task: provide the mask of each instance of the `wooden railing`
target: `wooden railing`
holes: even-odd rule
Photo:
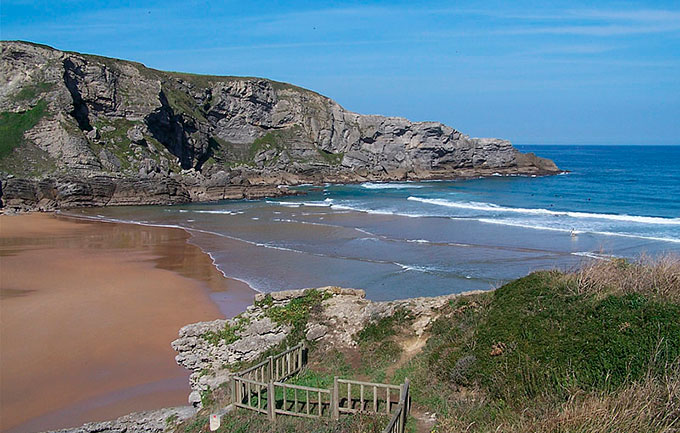
[[[232,388],[233,404],[238,407],[248,409],[267,414],[270,400],[269,395],[267,391],[268,387],[267,383],[252,380],[236,376],[232,376]]]
[[[271,419],[269,401],[274,401],[268,390],[268,384],[285,380],[300,372],[303,367],[305,352],[305,345],[301,343],[275,356],[270,356],[265,360],[245,370],[235,373],[232,377],[231,383],[232,399],[235,406],[269,414]]]
[[[273,392],[274,398],[278,400],[278,391],[281,391],[282,396],[281,401],[281,407],[277,408],[275,403],[273,409],[273,419],[278,414],[307,417],[312,418],[331,417],[331,409],[333,405],[331,390],[275,382]]]
[[[238,407],[266,414],[270,420],[275,420],[277,415],[286,415],[313,418],[328,418],[338,420],[341,414],[367,413],[386,414],[393,414],[389,424],[383,433],[403,433],[410,407],[409,384],[408,378],[402,386],[342,379],[335,376],[332,389],[327,389],[288,384],[283,382],[302,370],[306,361],[305,347],[302,343],[275,356],[270,356],[266,360],[232,376],[231,387],[233,404]]]
[[[382,433],[403,433],[405,430],[405,426],[410,410],[410,400],[409,387],[410,383],[407,377],[404,384],[401,387],[401,394],[398,405],[387,427],[383,431]]]
[[[235,376],[265,383],[272,381],[283,381],[301,371],[303,367],[305,346],[301,343],[291,348],[288,348],[283,352],[274,356],[270,356],[263,361],[247,369],[233,374]]]
[[[337,419],[340,413],[347,413],[368,412],[389,414],[392,410],[392,404],[397,404],[401,396],[402,390],[400,386],[396,385],[357,381],[341,379],[335,376],[333,390],[334,401],[337,402],[334,406],[336,412],[333,416]],[[394,396],[395,392],[400,394]]]

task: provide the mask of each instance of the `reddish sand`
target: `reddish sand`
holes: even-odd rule
[[[29,432],[79,425],[88,421],[110,419],[134,411],[186,404],[188,393],[188,372],[176,364],[170,343],[184,324],[236,314],[252,301],[254,293],[246,284],[224,278],[214,267],[209,257],[187,241],[189,237],[183,230],[75,220],[44,214],[0,216],[0,430],[9,433]],[[211,301],[210,292],[227,291],[230,300],[219,307]]]

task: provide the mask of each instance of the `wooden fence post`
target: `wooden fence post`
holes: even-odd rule
[[[404,431],[406,420],[406,402],[408,390],[406,384],[402,384],[400,391],[400,400],[401,412],[400,416],[401,420],[400,425],[400,432]]]
[[[338,381],[338,377],[334,376],[332,399],[331,406],[332,404],[332,420],[339,420],[339,396]]]
[[[268,417],[270,421],[275,421],[276,417],[276,412],[275,392],[274,385],[271,380],[267,385],[267,398],[268,402],[267,405],[268,413]]]
[[[269,380],[266,382],[271,382],[275,380],[274,375],[273,356],[269,356],[268,359]]]
[[[408,378],[405,378],[404,384],[402,386],[403,397],[401,398],[402,402],[402,432],[404,431],[410,409],[410,382]]]
[[[305,350],[306,346],[307,345],[303,342],[299,350],[298,355],[298,367],[301,371],[303,367],[302,361],[303,363],[303,353]]]
[[[232,374],[230,378],[231,383],[230,385],[231,393],[231,397],[232,403],[237,403],[236,394],[236,382],[234,378],[234,374]]]
[[[287,377],[290,373],[290,354],[289,349],[290,351],[290,346],[286,346],[286,351],[283,353],[285,354],[282,359],[283,359],[284,367],[284,373],[281,377]]]

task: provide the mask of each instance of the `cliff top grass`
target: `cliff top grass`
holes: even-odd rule
[[[680,414],[680,307],[677,296],[680,292],[680,258],[667,256],[656,260],[644,258],[637,262],[617,261],[592,263],[573,273],[550,271],[538,272],[512,282],[490,293],[462,298],[451,302],[430,329],[431,335],[424,351],[395,373],[395,382],[406,376],[412,379],[413,397],[416,407],[439,414],[439,431],[568,431],[591,432],[620,431],[661,431],[677,425]]]

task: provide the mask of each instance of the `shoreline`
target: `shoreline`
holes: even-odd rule
[[[128,220],[122,220],[100,216],[95,217],[88,215],[63,213],[59,211],[48,212],[48,214],[52,214],[56,216],[61,216],[71,219],[105,223],[120,224],[127,224],[136,226],[165,229],[178,230],[185,232],[189,237],[186,242],[193,245],[210,258],[213,266],[225,279],[244,284],[252,291],[256,294],[266,293],[256,288],[249,282],[234,276],[227,275],[225,271],[221,269],[215,260],[211,252],[205,250],[198,244],[191,242],[192,232],[200,233],[219,237],[223,237],[224,235],[210,231],[185,227],[177,225],[156,224],[147,222]],[[230,238],[228,239],[240,241],[240,239]]]
[[[3,269],[1,284],[2,294],[2,431],[17,433],[77,426],[89,421],[113,419],[134,411],[155,409],[187,404],[189,372],[175,363],[175,352],[170,346],[180,328],[189,323],[233,316],[250,304],[256,292],[243,282],[227,278],[214,266],[213,259],[190,241],[191,234],[181,229],[76,218],[67,215],[30,213],[22,215],[0,215],[0,259]]]

